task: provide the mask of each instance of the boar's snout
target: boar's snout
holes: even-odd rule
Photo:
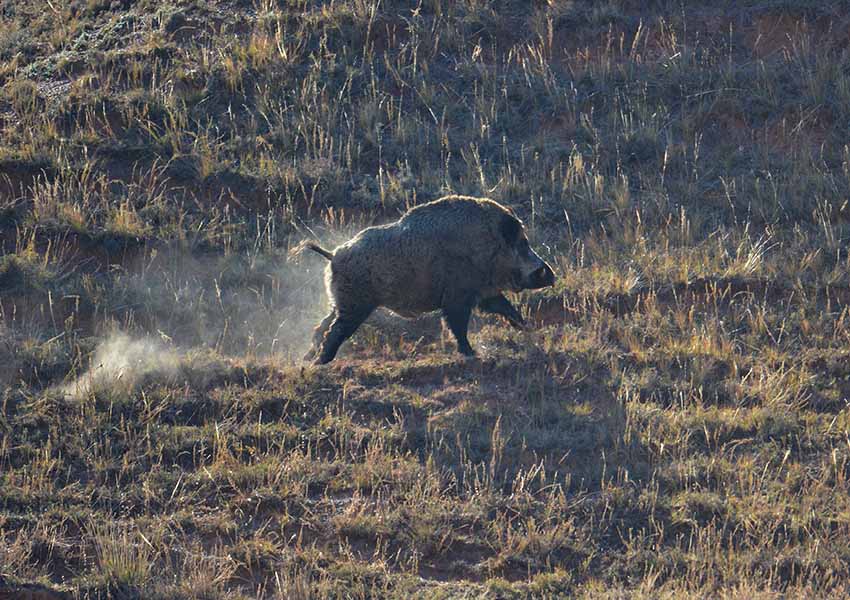
[[[530,274],[523,287],[525,289],[537,289],[552,286],[555,282],[555,276],[553,271],[549,265],[544,262],[542,266]]]
[[[522,266],[519,270],[518,277],[514,280],[515,291],[519,291],[525,289],[537,289],[550,286],[555,283],[555,276],[551,267],[535,252],[529,246],[527,240],[520,241],[519,256]]]

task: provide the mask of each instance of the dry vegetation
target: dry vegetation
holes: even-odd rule
[[[838,597],[850,593],[850,268],[850,146],[850,9],[810,0],[681,1],[368,0],[304,1],[0,0],[0,590],[19,587],[81,598],[279,598]],[[310,327],[324,312],[320,259],[288,264],[287,249],[308,235],[332,244],[364,224],[391,220],[410,206],[448,192],[493,196],[515,208],[560,276],[556,289],[517,298],[537,329],[521,335],[480,316],[472,328],[479,359],[461,359],[438,325],[364,327],[328,369],[299,364]]]

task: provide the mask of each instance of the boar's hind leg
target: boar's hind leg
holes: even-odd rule
[[[518,311],[503,294],[499,294],[493,297],[482,299],[479,303],[478,307],[482,312],[502,315],[515,329],[525,329],[525,324],[524,319]]]
[[[468,325],[474,303],[470,300],[444,307],[442,312],[445,319],[457,342],[457,351],[467,356],[472,356],[475,354],[467,338]]]
[[[351,336],[366,319],[372,311],[372,307],[362,309],[338,311],[323,340],[318,357],[315,362],[318,364],[324,364],[330,362],[335,356],[342,343]]]
[[[308,352],[304,355],[303,360],[308,361],[313,360],[319,351],[322,345],[322,342],[327,332],[336,316],[336,312],[333,308],[331,311],[314,330],[312,340],[312,346]]]

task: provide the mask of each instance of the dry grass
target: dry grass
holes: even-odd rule
[[[539,2],[58,2],[0,1],[0,403],[0,589],[24,587],[82,598],[465,598],[678,598],[841,597],[849,588],[850,470],[850,256],[847,252],[850,153],[841,129],[850,117],[849,11],[808,1],[731,3]],[[333,245],[364,225],[392,219],[411,206],[449,192],[490,195],[514,207],[560,276],[556,288],[516,298],[536,328],[521,335],[484,316],[472,324],[480,358],[461,360],[434,319],[405,325],[385,316],[358,333],[329,368],[312,368],[297,361],[325,307],[318,261],[288,262],[288,250],[308,235]]]

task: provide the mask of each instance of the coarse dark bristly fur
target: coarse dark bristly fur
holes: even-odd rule
[[[354,238],[330,252],[313,242],[304,242],[295,250],[311,249],[330,261],[326,274],[326,286],[333,308],[315,330],[313,348],[305,358],[314,358],[319,365],[331,361],[341,345],[377,307],[384,307],[402,316],[412,317],[439,309],[457,341],[458,351],[465,355],[475,354],[467,338],[468,324],[473,308],[503,316],[513,327],[524,328],[523,317],[502,293],[506,290],[517,291],[544,287],[554,284],[554,271],[530,247],[521,222],[510,210],[490,199],[461,196],[448,196],[411,209],[394,223],[364,229]]]

